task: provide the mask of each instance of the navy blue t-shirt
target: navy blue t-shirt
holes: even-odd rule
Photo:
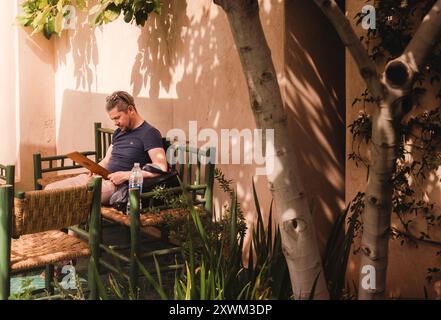
[[[132,130],[127,130],[122,132],[119,128],[115,130],[112,139],[112,144],[113,146],[111,158],[109,162],[108,169],[110,172],[125,171],[130,171],[133,167],[135,163],[140,163],[141,168],[147,163],[152,162],[147,152],[151,149],[156,148],[163,148],[163,144],[161,135],[159,131],[145,121],[140,126]]]

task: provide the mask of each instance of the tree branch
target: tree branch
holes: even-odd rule
[[[433,47],[441,39],[441,0],[438,0],[429,12],[424,18],[416,33],[407,47],[403,55],[407,58],[414,72],[419,72],[425,62],[428,55],[430,54]]]
[[[381,100],[384,96],[384,91],[375,64],[370,58],[367,51],[363,46],[348,20],[334,0],[313,0],[327,17],[338,33],[344,45],[348,48],[358,67],[361,75],[365,81],[371,94],[378,100]]]

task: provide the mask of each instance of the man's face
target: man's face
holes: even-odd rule
[[[132,125],[132,117],[133,109],[131,106],[127,111],[127,112],[122,111],[118,111],[117,107],[112,108],[108,113],[110,118],[118,128],[122,131],[124,131],[128,129],[131,129]]]

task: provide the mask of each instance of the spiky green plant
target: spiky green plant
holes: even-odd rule
[[[191,196],[187,197],[187,203],[190,213],[186,228],[195,230],[195,237],[188,237],[184,245],[185,251],[185,263],[186,267],[181,275],[176,275],[174,299],[289,299],[291,292],[289,277],[286,262],[281,249],[281,242],[280,233],[277,228],[273,238],[272,213],[272,202],[270,208],[268,227],[265,228],[258,198],[253,181],[253,193],[257,216],[257,225],[251,229],[251,241],[248,252],[248,258],[245,264],[243,259],[244,243],[244,232],[240,226],[244,221],[237,201],[236,192],[229,192],[229,188],[223,188],[231,195],[231,202],[228,212],[229,228],[223,229],[229,233],[210,235],[206,230],[213,230],[211,224],[220,223],[216,221],[204,221],[197,213],[191,201]],[[224,182],[232,183],[224,179],[222,174],[216,176]]]

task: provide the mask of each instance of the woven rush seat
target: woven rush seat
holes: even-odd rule
[[[17,239],[12,239],[11,250],[11,270],[15,272],[42,267],[59,261],[68,260],[89,256],[90,252],[88,244],[77,238],[60,231],[47,231],[39,233],[24,235]]]
[[[85,172],[81,173],[71,174],[66,174],[48,177],[42,178],[37,179],[38,184],[39,184],[44,188],[49,184],[70,178],[77,176],[81,174],[84,174]]]
[[[180,209],[171,209],[163,210],[158,213],[144,213],[140,215],[140,225],[143,227],[150,227],[157,226],[171,219],[175,221],[184,219],[188,214],[188,209],[178,208]],[[102,216],[108,219],[119,223],[130,227],[130,216],[125,214],[124,213],[113,208],[112,207],[102,206],[101,211]]]
[[[0,252],[0,300],[7,300],[10,294],[11,275],[42,268],[45,268],[45,288],[49,296],[54,295],[54,264],[58,262],[80,258],[89,258],[88,277],[87,285],[89,289],[88,299],[98,299],[97,282],[91,268],[93,262],[99,262],[100,257],[99,247],[100,243],[101,177],[93,177],[91,182],[87,185],[60,189],[17,192],[13,198],[13,186],[0,187],[0,201],[2,208],[2,225],[0,236],[2,248]],[[59,230],[82,224],[87,223],[89,227],[88,234],[88,242]],[[35,290],[30,290],[31,295],[36,294]]]

